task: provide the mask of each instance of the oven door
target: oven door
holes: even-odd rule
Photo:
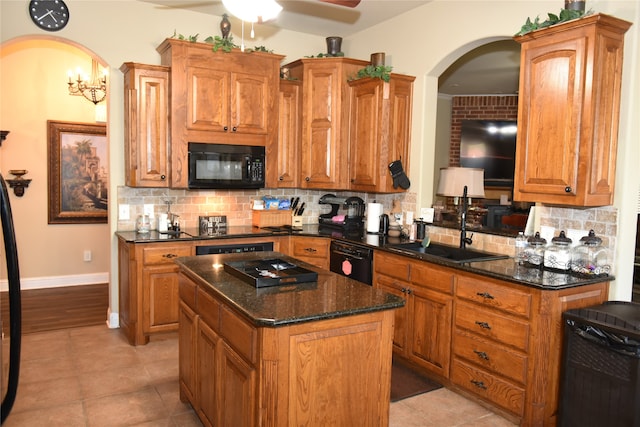
[[[335,273],[357,280],[368,285],[372,285],[372,268],[373,250],[363,246],[337,241],[332,241],[330,253],[330,270]]]

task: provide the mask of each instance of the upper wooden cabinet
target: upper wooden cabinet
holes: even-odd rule
[[[349,103],[348,78],[356,74],[358,70],[366,66],[369,62],[347,58],[310,58],[298,60],[287,65],[292,77],[302,81],[302,125],[300,187],[310,189],[348,189],[348,173]]]
[[[267,147],[267,163],[274,157],[278,162],[270,162],[267,170],[267,187],[294,188],[299,187],[299,162],[301,133],[302,82],[297,80],[280,80],[279,103],[279,124],[277,145],[273,147]]]
[[[521,44],[521,61],[519,95],[518,134],[514,188],[514,200],[578,206],[598,206],[609,205],[613,202],[624,35],[631,23],[604,14],[597,14],[532,32],[514,39]]]
[[[349,109],[349,189],[357,191],[386,193],[405,191],[401,188],[393,188],[393,180],[387,166],[393,161],[401,159],[404,170],[408,171],[409,165],[408,156],[410,140],[413,84],[415,77],[393,74],[389,83],[375,77],[349,81],[350,102]]]
[[[132,187],[169,187],[169,93],[170,67],[125,62],[120,68],[124,75],[125,129],[125,185]]]
[[[171,188],[187,188],[188,176],[187,153],[188,142],[235,144],[269,146],[277,141],[278,123],[278,87],[280,62],[283,56],[259,52],[245,52],[235,49],[231,52],[213,51],[212,45],[207,43],[196,43],[174,39],[166,39],[157,49],[161,56],[162,65],[171,66]]]

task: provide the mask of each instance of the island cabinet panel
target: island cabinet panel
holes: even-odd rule
[[[181,302],[179,310],[179,364],[180,392],[184,400],[192,401],[196,401],[197,385],[198,378],[195,375],[197,371],[195,367],[196,360],[196,355],[194,351],[198,337],[198,316],[192,308],[185,302]]]
[[[124,75],[125,145],[125,185],[132,187],[169,187],[169,153],[170,149],[169,102],[170,68],[165,66],[149,65],[128,62],[123,64],[120,68]]]
[[[278,122],[278,86],[280,62],[283,56],[260,52],[245,52],[235,49],[230,52],[214,52],[210,43],[196,43],[175,39],[167,39],[156,49],[161,55],[162,65],[171,67],[171,88],[170,95],[171,117],[171,188],[187,188],[188,171],[187,158],[188,142],[214,143],[271,146],[277,144]]]
[[[388,292],[405,298],[407,302],[404,307],[395,311],[394,349],[395,353],[438,377],[448,378],[450,362],[451,328],[453,304],[453,283],[454,277],[451,271],[428,263],[413,261],[410,258],[378,251],[374,255],[374,286]]]
[[[180,341],[193,347],[189,349],[180,349],[181,399],[191,403],[205,426],[283,426],[304,425],[379,426],[388,426],[393,324],[393,310],[379,311],[323,320],[287,324],[277,327],[257,326],[232,307],[202,279],[182,270],[180,274],[181,287],[197,286],[196,308],[197,328],[185,315],[188,338],[196,331],[198,340],[186,339]],[[205,319],[204,312],[214,305],[211,301],[219,303],[218,327],[211,327],[211,318]],[[186,387],[191,378],[197,378],[197,393],[187,392]],[[190,358],[197,354],[195,364]],[[186,368],[195,371],[187,374]]]
[[[515,38],[521,45],[521,57],[516,164],[514,184],[514,200],[580,206],[595,206],[610,205],[613,201],[619,114],[624,35],[632,23],[602,14],[596,14],[529,33]]]

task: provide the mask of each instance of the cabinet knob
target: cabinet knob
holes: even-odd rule
[[[227,130],[228,132],[228,126],[224,126],[223,130],[226,132]]]
[[[485,386],[483,382],[484,381],[470,380],[471,383],[477,387],[481,389],[486,390],[487,388],[486,384]]]
[[[283,176],[279,176],[278,180],[279,178],[279,181],[283,181],[284,179],[284,177]]]
[[[567,193],[571,193],[572,192],[572,188],[570,186],[566,186],[564,190],[566,194]]]
[[[308,252],[313,253],[317,252],[317,250],[313,248],[305,248],[304,250]]]
[[[482,328],[485,329],[491,329],[491,327],[487,322],[475,321],[475,325],[476,324]]]
[[[407,292],[407,288],[404,288],[404,286],[401,290],[402,293],[406,293]]]
[[[166,178],[166,174],[165,176],[164,174],[160,176],[161,180],[165,180]]]
[[[170,259],[178,257],[178,255],[170,253],[168,254],[163,254],[162,257]]]
[[[305,177],[305,181],[309,182],[310,181],[310,177]]]
[[[232,129],[233,132],[236,132],[237,131],[237,127],[234,126]]]

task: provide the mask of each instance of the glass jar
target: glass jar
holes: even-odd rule
[[[564,231],[560,231],[559,235],[552,238],[551,243],[546,249],[544,255],[544,267],[565,271],[570,269],[572,252],[571,247],[572,240],[566,236]]]
[[[611,270],[609,250],[602,245],[602,239],[596,236],[594,230],[590,230],[588,234],[580,239],[580,244],[575,247],[572,254],[571,271],[583,275],[600,275],[609,274]]]
[[[544,260],[544,256],[545,248],[547,243],[546,239],[542,238],[539,232],[536,232],[534,236],[529,237],[527,241],[527,246],[525,249],[525,265],[531,267],[535,267],[542,268]]]
[[[151,221],[149,215],[141,215],[137,217],[136,226],[136,228],[138,233],[149,233],[151,224]]]

